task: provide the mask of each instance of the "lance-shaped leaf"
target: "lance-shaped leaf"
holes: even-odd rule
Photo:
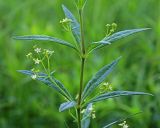
[[[102,94],[90,100],[89,102],[94,103],[92,102],[97,102],[111,98],[123,96],[138,95],[148,95],[152,96],[152,94],[148,93],[141,92],[127,91],[112,91],[114,92],[110,92]]]
[[[73,99],[72,98],[72,97],[65,87],[62,83],[59,83],[61,82],[55,79],[56,78],[52,79],[51,77],[48,77],[48,75],[43,73],[36,73],[36,77],[37,76],[36,80],[40,81],[45,84],[51,87],[59,93],[69,100]],[[31,71],[27,70],[19,70],[17,71],[21,73],[32,77],[34,74],[35,76],[35,73]]]
[[[149,29],[151,28],[142,28],[140,29],[133,29],[121,31],[115,33],[110,36],[105,37],[105,38],[100,41],[96,42],[93,42],[93,46],[94,44],[98,44],[97,45],[93,47],[91,51],[95,50],[102,47],[106,45],[109,45],[114,42],[120,39],[127,37],[136,33],[144,31]]]
[[[70,101],[68,102],[62,103],[59,108],[59,112],[61,112],[76,106],[78,104],[74,101]]]
[[[83,117],[81,121],[82,128],[89,128],[90,122],[92,111],[92,103],[88,104],[88,105],[85,111],[84,112]]]
[[[55,81],[55,82],[63,91],[70,99],[73,99],[70,93],[69,92],[65,87],[60,81],[56,79],[51,77],[50,79]]]
[[[105,66],[98,71],[91,79],[87,84],[82,94],[82,100],[83,100],[94,91],[94,89],[104,81],[109,73],[113,70],[115,66],[118,62],[120,58],[119,56],[119,58],[113,61],[112,63]]]
[[[108,128],[115,124],[119,123],[133,117],[134,116],[139,114],[143,112],[138,112],[140,113],[136,113],[132,115],[126,116],[128,117],[121,118],[110,123],[104,126],[103,128]]]
[[[32,40],[45,41],[49,41],[63,45],[67,46],[76,50],[77,50],[74,46],[66,41],[64,41],[64,40],[49,36],[45,35],[27,35],[25,36],[14,36],[13,38],[17,40]]]
[[[67,18],[73,20],[71,22],[71,26],[72,32],[79,46],[80,40],[80,26],[78,22],[74,16],[69,9],[67,9],[63,4],[62,7],[66,17]]]

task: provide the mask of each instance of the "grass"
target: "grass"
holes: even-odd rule
[[[96,105],[97,111],[97,116],[96,121],[92,122],[92,128],[99,128],[99,124],[103,122],[109,122],[116,118],[126,115],[138,112],[142,110],[143,113],[129,120],[130,127],[140,127],[145,128],[152,127],[156,128],[160,127],[159,117],[160,119],[160,100],[159,102],[160,84],[160,50],[159,52],[160,44],[160,17],[158,13],[160,10],[160,4],[159,0],[150,1],[152,0],[136,0],[132,1],[124,0],[119,1],[115,0],[110,1],[102,0],[88,0],[86,9],[85,22],[87,39],[86,40],[87,42],[100,40],[105,34],[105,24],[115,22],[118,24],[118,30],[126,28],[132,28],[149,27],[153,29],[145,33],[136,35],[118,42],[108,49],[107,47],[101,49],[89,58],[86,69],[87,73],[85,77],[85,81],[89,79],[96,71],[106,63],[108,63],[114,58],[120,55],[123,56],[118,67],[110,76],[107,80],[112,84],[115,89],[120,89],[144,91],[152,93],[156,96],[152,97],[141,97],[119,98],[107,101],[105,104]],[[13,35],[34,34],[41,34],[54,35],[58,37],[63,37],[67,40],[71,40],[70,35],[66,34],[62,29],[58,21],[64,17],[61,7],[62,2],[74,12],[74,8],[71,3],[71,1],[63,0],[50,1],[26,0],[22,1],[18,0],[0,0],[0,66],[0,114],[0,128],[26,128],[30,127],[35,128],[44,128],[55,127],[60,128],[65,127],[64,120],[67,114],[58,112],[59,101],[63,100],[54,93],[51,89],[44,86],[40,86],[29,78],[24,77],[15,71],[19,69],[30,69],[31,65],[25,56],[36,42],[26,42],[16,41],[11,38]],[[57,71],[56,76],[64,81],[68,88],[74,93],[78,86],[79,71],[80,65],[79,65],[75,55],[70,52],[68,53],[70,57],[65,54],[66,47],[62,48],[57,45],[39,43],[40,46],[55,50],[55,56],[53,59],[54,67]],[[74,125],[69,118],[66,122]],[[78,70],[69,70],[74,66]],[[63,59],[54,59],[57,58],[62,58],[63,55]]]

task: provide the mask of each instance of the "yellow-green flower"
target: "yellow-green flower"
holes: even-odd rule
[[[30,77],[34,80],[37,78],[37,75],[35,74]]]
[[[68,23],[72,21],[71,19],[66,18],[62,20],[60,22],[62,25],[64,23]]]
[[[36,59],[33,59],[35,63],[35,64],[39,64],[41,61],[41,59],[40,61],[37,57]]]
[[[129,127],[126,123],[126,121],[125,121],[122,123],[117,125],[121,126],[121,128],[128,128]]]
[[[26,56],[27,58],[31,58],[32,57],[32,53],[30,51]]]

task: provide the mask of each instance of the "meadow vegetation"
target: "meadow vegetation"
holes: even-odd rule
[[[160,17],[158,13],[160,10],[160,4],[159,0],[150,1],[152,0],[136,0],[132,1],[124,0],[119,1],[115,0],[110,1],[102,0],[88,0],[85,10],[84,22],[85,28],[86,42],[97,41],[103,38],[106,31],[105,24],[116,22],[118,25],[117,32],[124,29],[141,28],[147,27],[152,28],[152,30],[132,36],[126,39],[121,40],[114,44],[109,48],[105,47],[95,52],[87,60],[85,76],[84,81],[86,82],[99,69],[105,64],[110,63],[113,59],[120,55],[123,56],[116,69],[109,76],[105,81],[110,83],[115,90],[127,90],[148,92],[154,94],[154,97],[143,96],[123,98],[118,98],[107,101],[100,104],[96,104],[96,118],[91,124],[93,128],[97,128],[121,117],[143,111],[142,113],[127,121],[130,127],[140,127],[145,128],[152,127],[156,128],[160,127],[160,103],[159,99],[160,93],[160,38]],[[55,36],[70,41],[72,41],[71,35],[65,32],[59,22],[64,16],[61,6],[62,2],[64,4],[78,17],[76,10],[71,1],[65,0],[46,0],[45,2],[36,0],[24,0],[23,2],[19,0],[0,0],[0,55],[0,67],[1,71],[0,80],[0,127],[3,128],[26,128],[30,127],[35,128],[47,128],[51,127],[60,128],[65,127],[66,123],[72,125],[72,119],[68,117],[68,112],[64,113],[59,113],[58,108],[63,99],[50,89],[35,81],[16,72],[16,70],[23,69],[31,69],[33,66],[25,56],[37,42],[17,41],[13,40],[12,36],[16,35],[41,34]],[[55,74],[57,78],[65,83],[66,86],[75,96],[79,87],[74,85],[79,85],[79,72],[80,68],[79,57],[66,47],[63,47],[49,43],[40,42],[37,46],[49,49],[54,50],[54,56],[52,59],[53,66],[57,71]]]

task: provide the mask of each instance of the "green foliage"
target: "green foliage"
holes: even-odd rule
[[[111,91],[113,92],[108,92],[100,95],[94,98],[89,101],[90,102],[92,103],[97,102],[111,98],[123,96],[138,95],[153,95],[149,93],[139,92],[125,91]]]
[[[81,42],[80,35],[80,26],[73,14],[63,5],[62,6],[63,10],[65,14],[66,18],[71,19],[71,29],[74,36],[78,44],[79,46],[80,44],[79,43]]]
[[[80,26],[75,18],[71,12],[63,5],[62,7],[66,17],[70,20],[66,20],[68,21],[71,20],[71,28],[73,35],[75,38],[78,44],[81,42],[82,46],[81,56],[80,56],[82,60],[81,63],[82,63],[80,79],[80,86],[79,97],[77,102],[73,101],[72,100],[71,94],[69,92],[61,82],[56,79],[51,77],[50,73],[47,75],[43,73],[38,73],[34,74],[33,72],[25,70],[18,71],[24,74],[29,75],[33,78],[36,79],[53,88],[67,99],[71,100],[61,104],[59,110],[61,112],[63,111],[77,106],[77,114],[76,114],[78,122],[77,121],[78,128],[88,128],[90,124],[90,120],[92,111],[92,103],[104,100],[110,98],[118,97],[118,96],[139,95],[152,95],[148,93],[139,92],[123,91],[114,91],[109,93],[105,93],[98,96],[94,98],[89,101],[90,104],[87,107],[83,115],[83,117],[81,120],[81,112],[82,108],[81,103],[82,105],[86,97],[90,95],[95,89],[95,88],[103,82],[111,71],[112,71],[119,60],[120,58],[117,59],[110,64],[105,66],[97,72],[95,76],[93,76],[84,89],[83,93],[82,91],[83,81],[83,77],[84,63],[86,58],[84,58],[85,52],[83,32],[83,27],[82,14],[83,9],[82,5],[83,1],[80,1],[80,6],[78,6],[82,8],[78,8],[80,17]],[[110,36],[105,37],[102,41],[98,42],[101,45],[99,46],[109,44],[120,39],[141,31],[148,30],[146,29],[135,29],[131,30],[127,30],[115,33]],[[46,36],[34,35],[32,36],[20,36],[14,37],[15,39],[24,40],[42,40],[56,42],[67,46],[75,49],[78,51],[76,48],[69,43],[65,41],[52,37]],[[39,54],[40,50],[40,49],[37,50],[35,51]],[[38,63],[43,60],[36,60],[39,61],[35,63]],[[114,32],[115,28],[115,26],[112,31]],[[80,35],[80,32],[81,32],[82,35]],[[48,64],[49,66],[49,62],[48,60]],[[81,25],[81,31],[80,28]],[[64,22],[66,21],[61,21]]]
[[[45,41],[51,41],[52,42],[61,44],[67,46],[76,50],[77,50],[73,45],[63,40],[57,38],[44,35],[32,35],[30,36],[17,36],[13,37],[14,39],[19,40],[30,40]]]
[[[93,47],[95,43],[96,45],[96,46],[92,48],[89,52],[93,51],[100,48],[104,47],[105,45],[109,45],[116,41],[126,37],[130,35],[132,35],[136,33],[144,31],[149,29],[151,28],[143,28],[139,29],[136,29],[126,30],[118,32],[115,33],[109,36],[107,36],[103,39],[102,40],[97,42],[93,42]]]
[[[111,71],[115,68],[114,67],[118,62],[120,58],[119,58],[115,60],[110,64],[105,66],[96,73],[87,84],[85,88],[84,89],[82,96],[82,100],[83,100],[95,90],[95,88],[103,82]]]
[[[45,3],[35,0],[25,0],[22,2],[9,0],[3,1],[0,1],[0,26],[1,30],[0,35],[0,67],[1,71],[0,80],[0,94],[1,100],[0,109],[1,113],[0,118],[0,127],[5,128],[15,128],[19,127],[28,128],[40,128],[44,127],[47,128],[54,127],[61,128],[65,127],[64,122],[64,117],[69,127],[76,127],[69,116],[67,112],[58,114],[57,108],[61,102],[64,102],[64,98],[59,96],[50,88],[43,86],[36,86],[41,83],[37,82],[16,72],[17,69],[31,69],[32,65],[24,56],[29,49],[32,48],[32,44],[37,44],[43,47],[48,48],[52,47],[55,51],[55,56],[51,59],[57,72],[54,76],[59,80],[61,80],[74,96],[76,94],[78,89],[79,79],[79,65],[77,56],[70,50],[48,41],[43,42],[35,41],[31,43],[24,44],[11,39],[12,35],[39,34],[51,35],[53,37],[59,37],[70,42],[72,41],[70,33],[67,33],[60,29],[59,21],[63,16],[62,11],[60,9],[63,0],[55,1],[46,0]],[[159,33],[160,35],[159,15],[158,0],[151,1],[147,0],[137,1],[139,0],[131,1],[124,0],[120,1],[114,0],[112,1],[101,0],[97,1],[88,1],[86,5],[84,21],[86,41],[86,45],[93,41],[97,41],[106,35],[104,26],[108,23],[118,22],[118,31],[124,28],[139,27],[137,28],[150,27],[154,30],[152,32],[148,31],[136,37],[132,36],[124,40],[120,40],[109,47],[105,47],[95,52],[95,54],[91,54],[86,62],[84,83],[86,83],[92,75],[103,65],[109,62],[121,54],[123,58],[118,65],[118,70],[107,77],[107,82],[111,83],[113,90],[129,90],[149,92],[154,94],[154,100],[150,97],[140,97],[140,96],[110,100],[96,104],[96,119],[93,120],[90,127],[95,128],[99,128],[104,123],[110,122],[116,118],[120,117],[143,110],[143,113],[137,117],[129,119],[130,127],[140,127],[144,128],[153,127],[160,127],[159,116],[160,103],[158,99],[159,95],[159,60]],[[75,11],[70,1],[63,1],[63,2],[75,15]]]
[[[62,103],[59,108],[59,112],[61,112],[76,106],[78,104],[74,101],[70,101],[68,102]]]
[[[42,82],[43,83],[51,87],[57,91],[59,93],[69,100],[73,99],[72,98],[71,95],[61,82],[57,80],[53,77],[51,76],[46,75],[48,74],[40,73],[36,73],[36,75],[34,72],[26,70],[20,70],[17,72],[23,73],[23,74],[31,76],[31,77],[35,74],[36,76],[36,78],[35,79]]]
[[[139,114],[141,113],[137,113],[132,115],[131,115],[124,118],[122,118],[110,123],[103,127],[103,128],[107,128],[111,127],[111,126],[126,120],[135,116],[138,114]]]
[[[79,93],[77,102],[72,100],[71,94],[69,92],[61,82],[50,76],[50,72],[48,72],[48,75],[42,73],[38,73],[34,75],[34,73],[29,71],[23,70],[18,71],[24,74],[29,75],[33,78],[38,80],[52,87],[59,93],[65,97],[68,101],[64,103],[61,104],[59,110],[61,112],[65,110],[70,109],[74,107],[76,108],[76,115],[75,117],[77,121],[77,124],[78,128],[89,128],[90,124],[90,120],[92,112],[93,112],[92,103],[104,100],[110,98],[118,97],[119,96],[140,95],[152,95],[148,93],[139,92],[127,91],[115,91],[99,95],[94,98],[90,100],[84,113],[82,118],[81,119],[82,113],[81,115],[83,107],[82,104],[84,104],[85,100],[106,78],[112,71],[118,62],[120,58],[116,59],[112,63],[105,66],[96,73],[87,84],[84,89],[84,91],[82,90],[83,84],[83,79],[85,60],[87,59],[84,55],[89,53],[85,53],[86,49],[85,50],[83,24],[83,9],[82,5],[83,1],[80,1],[80,5],[78,9],[80,18],[80,25],[77,21],[71,12],[63,5],[62,6],[64,12],[67,19],[66,19],[60,22],[66,22],[71,21],[71,30],[78,44],[81,43],[81,49],[76,49],[75,47],[68,43],[62,40],[55,38],[47,36],[41,36],[37,35],[29,36],[19,36],[15,37],[15,39],[24,40],[40,40],[51,41],[59,43],[75,49],[80,52],[81,64],[80,85]],[[147,30],[146,28],[144,29],[137,29],[121,31],[111,35],[110,34],[115,31],[115,30],[117,26],[116,24],[112,24],[112,28],[110,33],[107,32],[107,36],[103,40],[98,42],[99,45],[94,50],[98,47],[99,49],[99,46],[109,44],[120,39],[141,31]],[[43,59],[41,60],[37,59],[33,59],[39,64]],[[41,52],[40,49],[34,49],[37,53]],[[48,68],[50,68],[50,64],[48,60]],[[46,69],[43,63],[42,61],[42,64],[44,67]],[[47,70],[50,71],[50,69]],[[48,54],[47,57],[48,59]]]
[[[91,102],[90,104],[88,104],[84,112],[83,117],[81,122],[82,126],[82,128],[89,128],[90,124],[90,119],[92,115],[91,116],[92,112],[92,106],[93,106]]]

